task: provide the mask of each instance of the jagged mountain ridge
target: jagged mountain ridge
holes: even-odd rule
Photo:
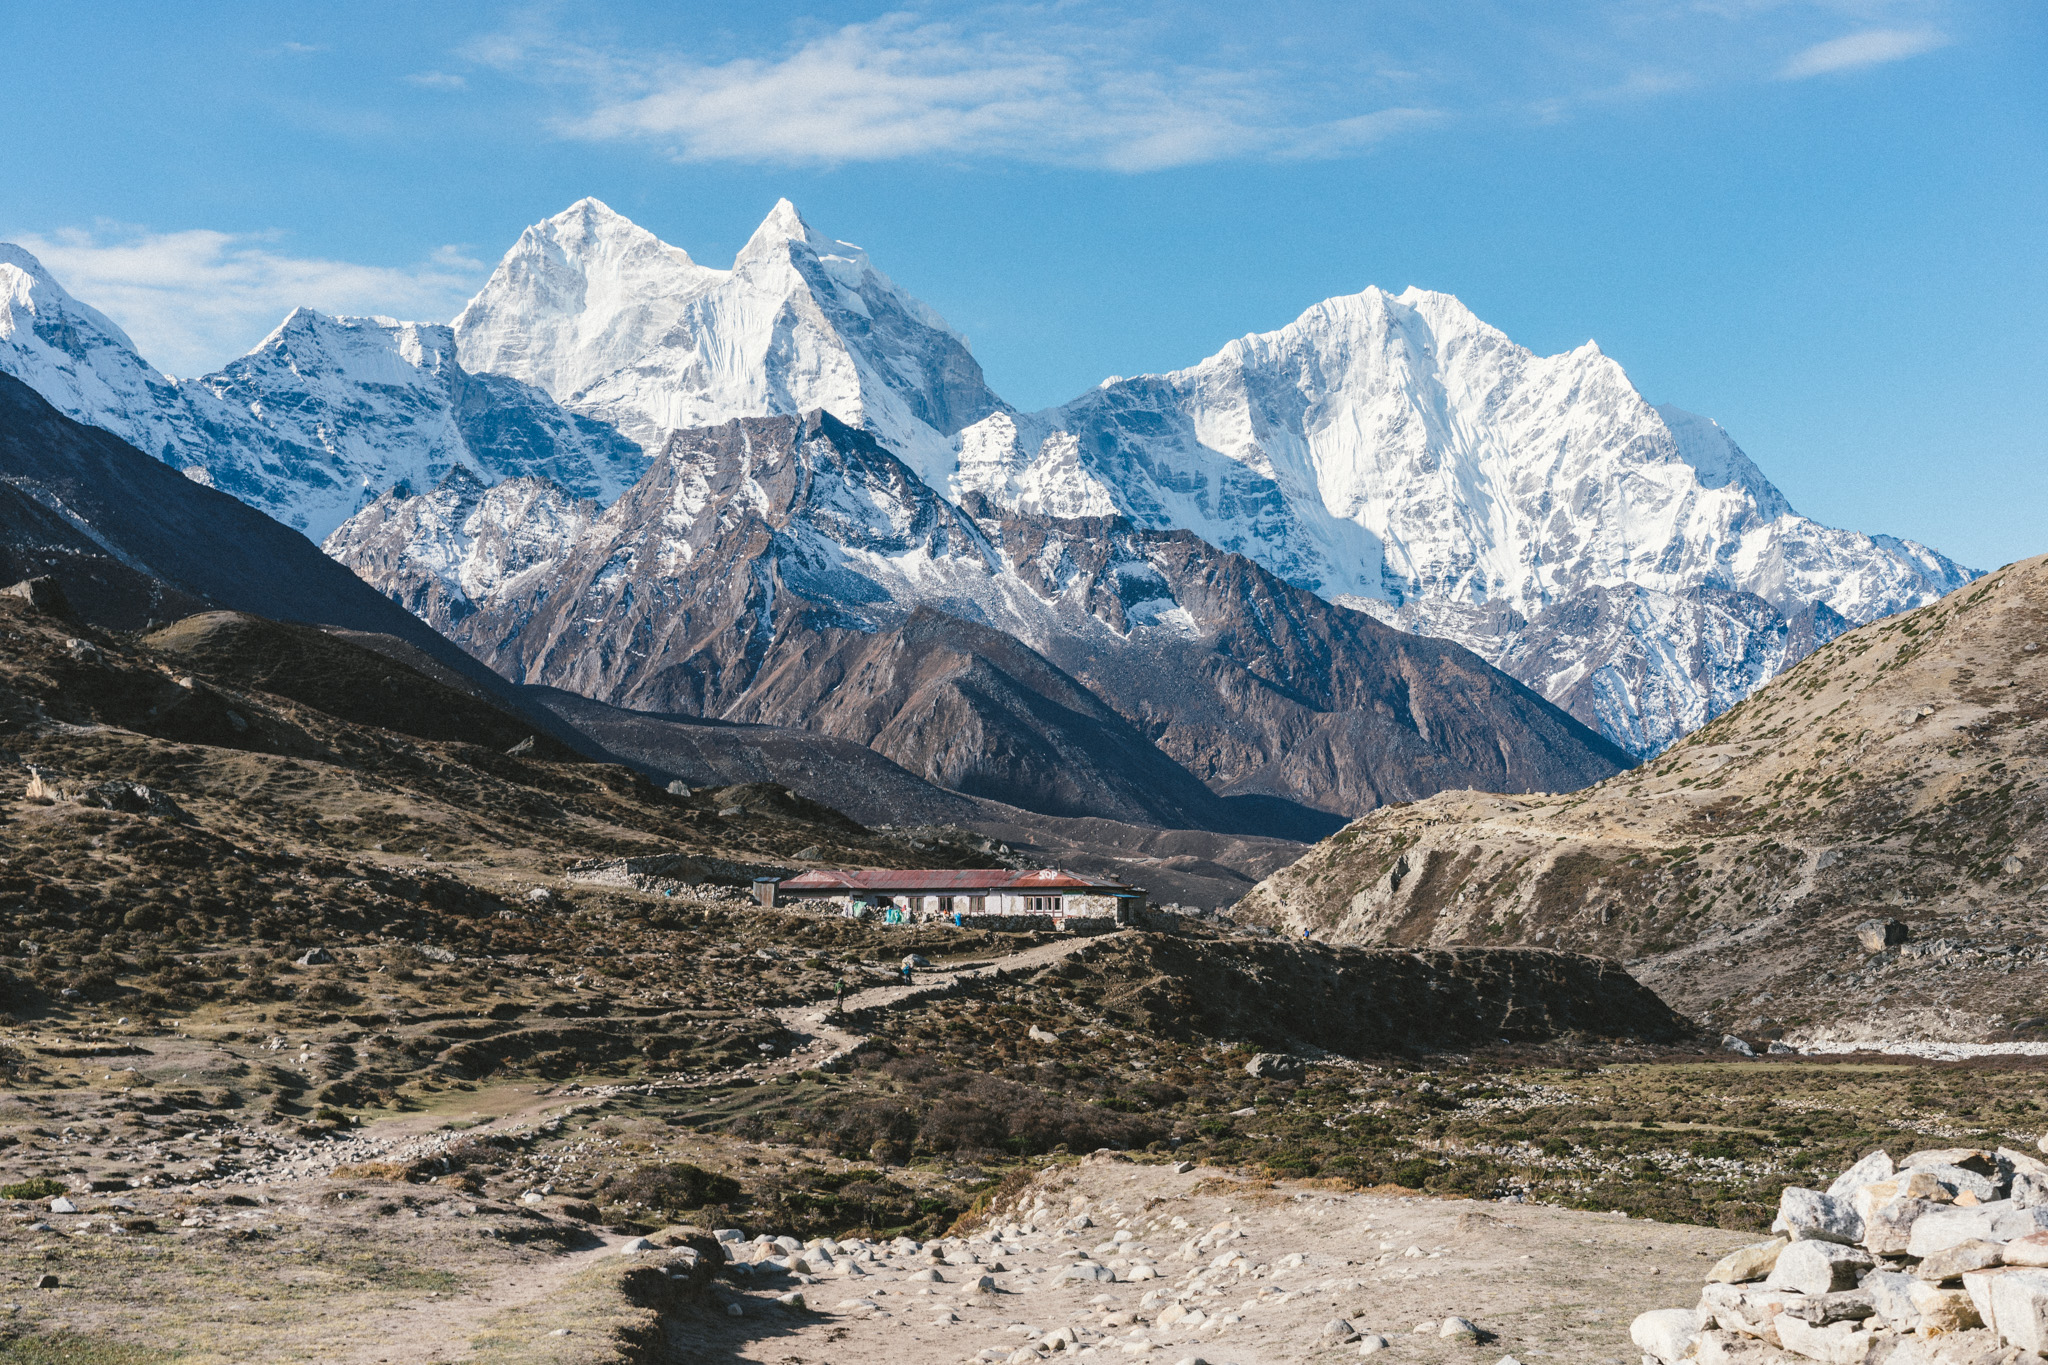
[[[535,526],[569,526],[568,500],[525,484],[483,489],[457,480],[429,494],[381,499],[328,540],[326,550],[398,600],[428,604],[430,621],[507,675],[640,709],[811,728],[868,744],[931,782],[1040,811],[1209,828],[1242,828],[1247,815],[1217,804],[1221,798],[1266,799],[1344,813],[1461,784],[1521,790],[1581,785],[1626,763],[1621,753],[1458,647],[1397,632],[1299,589],[1184,532],[1145,531],[1126,522],[1063,521],[947,502],[867,434],[820,412],[679,433],[639,485],[589,525],[509,575],[496,568],[497,546]]]
[[[851,246],[816,233],[781,200],[726,271],[705,266],[592,199],[524,232],[453,326],[454,375],[518,380],[506,403],[546,414],[546,395],[655,449],[673,428],[818,407],[871,430],[929,485],[957,501],[979,494],[997,508],[1063,517],[1124,516],[1145,527],[1187,529],[1288,579],[1404,629],[1450,637],[1529,684],[1639,757],[1657,752],[1842,628],[1938,597],[1971,573],[1916,543],[1835,530],[1800,517],[1723,430],[1705,418],[1648,403],[1595,344],[1544,358],[1519,347],[1447,294],[1372,290],[1319,303],[1280,331],[1241,338],[1188,370],[1110,381],[1058,409],[1020,415],[991,393],[963,340]],[[310,429],[369,453],[310,454],[304,431],[239,441],[257,455],[207,457],[215,481],[317,535],[400,470],[419,489],[461,464],[488,480],[538,473],[603,503],[643,466],[558,433],[501,457],[465,459],[438,454],[455,444],[379,408],[330,395]],[[170,400],[113,325],[77,305],[46,330],[86,339],[70,346],[0,346],[0,365],[34,377],[82,420],[130,421],[132,438],[158,452],[192,445],[190,381]],[[197,387],[232,412],[288,413],[303,403],[293,366],[252,364],[258,353]],[[446,331],[418,328],[412,349],[442,357]],[[559,428],[567,413],[513,419],[514,429]],[[503,432],[470,443],[495,451]]]
[[[0,369],[22,379],[68,416],[102,429],[319,540],[373,497],[401,483],[431,488],[457,467],[492,481],[539,471],[583,496],[611,500],[633,483],[648,463],[638,446],[603,423],[565,411],[538,389],[506,376],[468,373],[457,362],[455,337],[447,325],[332,316],[297,308],[252,351],[209,376],[179,381],[153,371],[118,326],[69,295],[30,254],[0,243]]]
[[[1187,529],[1302,586],[1409,630],[1451,637],[1539,690],[1640,757],[1658,751],[1791,663],[1830,631],[1926,601],[1968,579],[1969,572],[1915,543],[1834,530],[1802,518],[1716,423],[1643,398],[1597,345],[1539,358],[1482,323],[1450,295],[1372,290],[1320,303],[1280,332],[1242,338],[1188,371],[1112,380],[1059,409],[1020,415],[995,397],[945,324],[876,272],[860,250],[814,233],[784,200],[726,273],[706,268],[592,200],[528,230],[457,325],[467,363],[518,375],[637,434],[814,404],[872,430],[934,487],[958,501],[977,493],[999,508],[1063,517],[1126,516],[1143,526]],[[765,308],[746,300],[765,298],[798,338],[778,389]]]
[[[604,419],[652,450],[676,430],[717,424],[736,416],[793,415],[818,407],[866,429],[934,486],[943,488],[955,432],[1007,407],[991,392],[966,345],[939,316],[875,269],[861,248],[815,233],[787,200],[780,200],[725,271],[701,265],[596,200],[587,198],[525,231],[453,324],[463,363],[472,370],[512,376],[541,388],[575,411]]]
[[[998,414],[961,433],[955,484],[1017,509],[1128,515],[1143,525],[1184,527],[1289,579],[1404,628],[1451,637],[1530,684],[1639,756],[1655,752],[1739,699],[1728,678],[1775,676],[1833,615],[1855,624],[1920,604],[1969,580],[1970,572],[1916,543],[1831,529],[1800,516],[1716,423],[1646,401],[1596,345],[1544,358],[1517,346],[1447,294],[1372,290],[1318,304],[1280,331],[1242,338],[1186,371],[1109,381],[1068,405],[1032,415]],[[1628,630],[1634,611],[1679,623],[1696,647],[1672,650],[1663,629]],[[1734,611],[1702,612],[1697,591],[1757,598]],[[1643,591],[1617,619],[1598,591],[1632,584]],[[1560,629],[1575,617],[1588,627],[1576,635]],[[1614,639],[1615,654],[1587,646]]]

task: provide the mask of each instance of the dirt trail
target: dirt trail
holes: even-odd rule
[[[778,1009],[772,1013],[786,1030],[808,1039],[770,1069],[770,1073],[813,1067],[857,1048],[866,1036],[855,1031],[863,1020],[893,1007],[920,1002],[945,995],[963,983],[990,978],[1000,974],[1038,970],[1094,946],[1130,937],[1131,930],[1118,930],[1108,934],[1057,940],[993,960],[964,963],[948,968],[915,969],[912,983],[873,987],[849,994],[836,1011],[832,1003],[810,1003]]]
[[[1092,1160],[1046,1173],[992,1228],[1001,1239],[947,1244],[943,1260],[885,1254],[862,1264],[863,1273],[812,1280],[770,1271],[720,1294],[742,1306],[739,1318],[713,1312],[683,1325],[694,1358],[764,1365],[796,1359],[938,1365],[1003,1357],[1038,1336],[1071,1328],[1077,1339],[1060,1355],[1105,1362],[1144,1356],[1162,1363],[1196,1356],[1219,1365],[1288,1365],[1358,1356],[1356,1332],[1385,1336],[1394,1346],[1387,1358],[1416,1365],[1473,1365],[1510,1355],[1531,1365],[1625,1365],[1641,1356],[1629,1343],[1628,1323],[1646,1307],[1688,1304],[1711,1260],[1752,1238],[1737,1233],[1540,1206],[1337,1192],[1302,1183],[1241,1180],[1209,1168],[1178,1175],[1164,1165]],[[1488,1336],[1478,1347],[1415,1330],[1451,1315],[1472,1319]],[[1069,1278],[1079,1263],[1115,1271],[1114,1280]],[[784,1307],[774,1296],[801,1291],[806,1308]],[[974,1287],[986,1275],[995,1291]]]

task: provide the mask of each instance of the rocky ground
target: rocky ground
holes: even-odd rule
[[[2048,1113],[2040,1060],[1737,1058],[1607,962],[1548,949],[1358,950],[1287,938],[1219,916],[1165,916],[1100,939],[884,926],[752,904],[742,888],[759,872],[813,865],[999,865],[1018,849],[947,827],[871,829],[768,783],[676,792],[574,754],[397,658],[316,632],[220,614],[139,639],[105,634],[0,596],[0,736],[15,775],[0,797],[0,1305],[0,1360],[99,1365],[182,1360],[855,1360],[896,1348],[960,1362],[1072,1330],[1076,1349],[1252,1361],[1357,1352],[1323,1331],[1339,1315],[1417,1359],[1626,1359],[1624,1249],[1678,1266],[1767,1226],[1783,1187],[1889,1141],[2023,1145]],[[760,1270],[726,1277],[691,1228],[850,1242],[866,1277]],[[1495,1337],[1478,1348],[1411,1329],[1464,1316]],[[1182,1248],[1214,1230],[1253,1257],[1177,1286],[1229,1247]],[[1122,1278],[1060,1282],[1078,1249]],[[1060,1235],[1078,1195],[1094,1224]]]

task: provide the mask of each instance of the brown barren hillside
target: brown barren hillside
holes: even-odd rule
[[[1251,892],[1239,913],[1342,943],[1376,945],[1538,944],[1618,956],[1670,1002],[1720,1027],[1808,1044],[1912,1038],[1971,1040],[2048,1036],[2041,903],[2048,872],[2042,782],[2048,763],[2048,556],[2009,565],[1927,607],[1863,627],[1827,645],[1780,679],[1644,767],[1567,796],[1511,797],[1463,791],[1372,812]],[[1903,923],[1911,941],[1867,952],[1855,930],[1872,919]]]

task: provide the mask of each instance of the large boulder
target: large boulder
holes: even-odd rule
[[[1996,1201],[1974,1207],[1944,1207],[1923,1214],[1914,1221],[1907,1251],[1910,1256],[1923,1259],[1945,1249],[1973,1239],[2006,1242],[2048,1228],[2048,1208],[2022,1208],[2010,1201]]]
[[[1873,1333],[1856,1324],[1844,1321],[1822,1326],[1814,1326],[1795,1318],[1786,1317],[1781,1320],[1779,1329],[1784,1348],[1797,1355],[1834,1365],[1878,1365],[1886,1359],[1895,1343],[1889,1333]]]
[[[1868,1154],[1838,1175],[1825,1192],[1831,1198],[1841,1199],[1850,1196],[1860,1187],[1891,1178],[1896,1169],[1889,1154],[1881,1149]]]
[[[1936,1284],[1959,1280],[1964,1274],[2004,1264],[2004,1244],[1982,1239],[1972,1239],[1943,1249],[1923,1259],[1914,1272],[1917,1278]]]
[[[1781,1193],[1779,1212],[1773,1230],[1785,1233],[1795,1240],[1817,1240],[1851,1244],[1860,1243],[1864,1231],[1862,1219],[1848,1201],[1835,1198],[1816,1190],[1787,1186]]]
[[[1792,1243],[1781,1253],[1774,1268],[1764,1283],[1767,1288],[1790,1290],[1809,1295],[1820,1295],[1856,1288],[1861,1273],[1874,1266],[1873,1258],[1861,1248],[1828,1241],[1805,1240]]]
[[[1769,1241],[1739,1248],[1723,1258],[1707,1273],[1706,1280],[1710,1283],[1742,1283],[1761,1279],[1768,1275],[1774,1267],[1780,1254],[1789,1244],[1788,1238],[1779,1237]]]
[[[1920,1217],[1945,1205],[1920,1198],[1897,1198],[1869,1211],[1864,1216],[1865,1229],[1863,1245],[1877,1255],[1903,1255],[1909,1247],[1913,1228]],[[1859,1197],[1869,1192],[1858,1191]]]
[[[1256,1079],[1299,1080],[1306,1074],[1306,1063],[1302,1058],[1288,1054],[1274,1053],[1260,1053],[1245,1064],[1244,1070],[1247,1075]]]
[[[1702,1325],[1700,1313],[1690,1309],[1662,1309],[1645,1312],[1634,1319],[1630,1329],[1631,1339],[1639,1349],[1667,1365],[1673,1365],[1691,1354]]]
[[[1725,1284],[1709,1284],[1704,1288],[1699,1305],[1703,1325],[1711,1325],[1763,1341],[1775,1346],[1779,1344],[1775,1323],[1776,1318],[1789,1307],[1803,1301],[1804,1296],[1794,1291]]]

